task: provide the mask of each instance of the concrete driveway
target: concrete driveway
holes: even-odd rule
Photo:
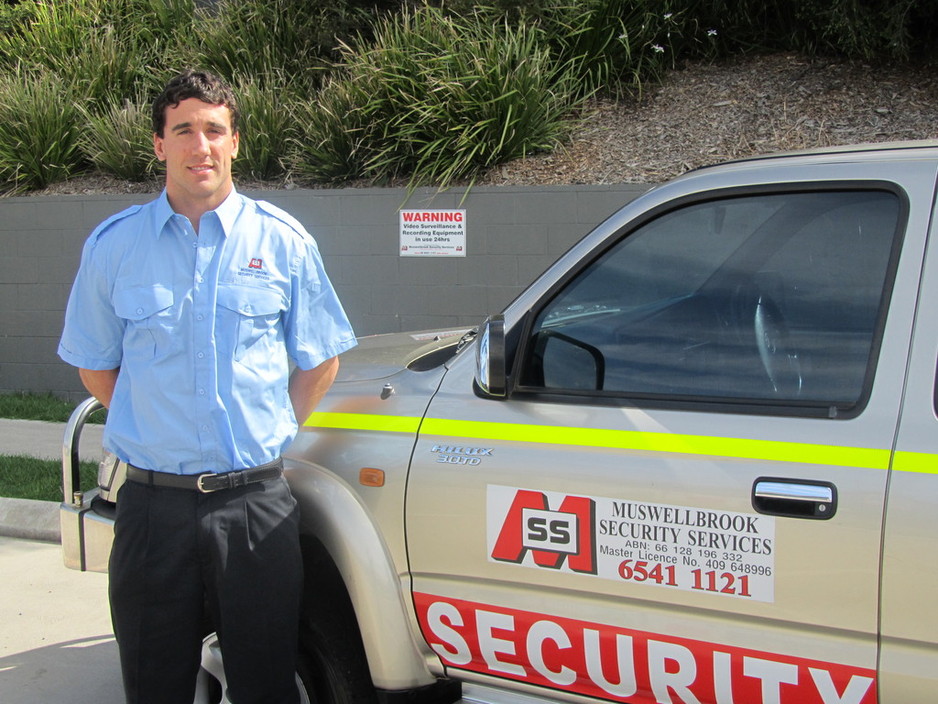
[[[63,567],[59,544],[0,537],[0,701],[4,704],[123,704],[123,697],[116,644],[113,637],[107,602],[107,575],[76,572]]]
[[[107,575],[77,572],[63,567],[61,546],[56,542],[41,542],[9,536],[35,534],[49,540],[57,539],[58,503],[0,499],[0,704],[124,704],[116,644],[113,637],[107,598]],[[64,424],[0,419],[0,450],[5,454],[21,454],[52,459],[61,458]],[[101,426],[88,426],[89,436],[82,444],[82,458],[97,461],[101,454]]]

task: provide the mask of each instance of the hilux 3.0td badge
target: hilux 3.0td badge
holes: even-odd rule
[[[471,466],[476,466],[481,464],[483,458],[492,456],[493,452],[492,448],[458,446],[440,445],[434,445],[431,452],[436,454],[437,458],[435,462],[440,463]]]

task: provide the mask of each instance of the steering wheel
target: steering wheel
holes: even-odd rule
[[[798,397],[802,392],[803,380],[801,363],[797,353],[791,349],[789,333],[780,310],[775,302],[765,294],[759,294],[754,307],[753,324],[758,355],[775,395],[790,398]]]

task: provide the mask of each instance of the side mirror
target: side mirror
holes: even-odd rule
[[[480,390],[485,394],[492,397],[504,398],[507,392],[506,356],[505,341],[505,328],[504,315],[493,315],[484,321],[479,331],[478,342],[476,349],[476,372],[475,381]]]

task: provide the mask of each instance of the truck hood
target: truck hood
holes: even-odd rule
[[[425,371],[441,365],[448,361],[469,338],[473,328],[452,328],[446,329],[414,332],[383,334],[358,338],[358,346],[341,355],[337,383],[381,379],[389,377],[406,368],[416,371]]]

